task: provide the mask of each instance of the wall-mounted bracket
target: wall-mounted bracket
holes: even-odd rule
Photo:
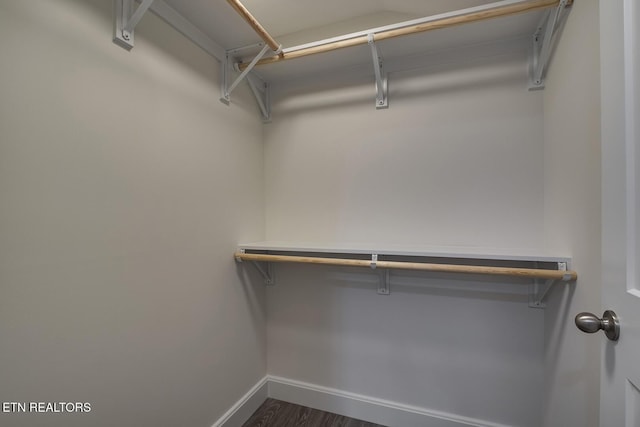
[[[257,62],[264,56],[267,51],[269,46],[262,42],[230,49],[226,51],[225,58],[222,62],[222,78],[221,91],[222,95],[220,101],[230,106],[231,96],[231,92],[243,78],[245,78],[255,98],[261,113],[263,122],[267,123],[271,121],[270,87],[268,83],[263,80],[254,73],[246,72],[252,70]],[[240,72],[239,68],[240,64],[236,63],[232,58],[248,50],[254,50],[258,48],[262,50],[247,67],[244,71],[235,81],[233,85],[229,86],[229,81],[233,70]]]
[[[368,43],[371,49],[374,70],[376,82],[375,81],[376,93],[376,109],[383,109],[388,108],[388,80],[387,75],[384,70],[383,61],[379,54],[373,33],[367,35]]]
[[[252,261],[252,263],[258,272],[263,276],[265,284],[270,286],[275,285],[275,278],[272,266],[272,263],[266,262],[266,268],[262,267],[258,261]]]
[[[559,4],[554,8],[546,11],[533,36],[533,41],[532,54],[530,62],[529,85],[529,90],[537,90],[544,89],[547,67],[558,31],[560,23],[569,9],[567,8],[574,2],[571,0],[560,0]]]
[[[151,6],[154,0],[142,0],[141,4],[134,10],[135,0],[115,0],[114,34],[113,41],[120,46],[128,50],[132,49],[134,45],[134,29]]]
[[[532,308],[546,308],[546,304],[544,300],[546,296],[556,282],[556,279],[550,279],[546,280],[535,280],[530,289],[529,300],[529,306]],[[558,271],[567,271],[568,267],[566,262],[558,262]],[[568,272],[562,279],[563,282],[567,282],[573,279]]]
[[[390,293],[389,281],[390,277],[390,273],[389,269],[383,269],[378,271],[380,278],[377,293],[381,295],[389,295]],[[378,258],[378,254],[371,254],[371,259],[370,266],[373,270],[377,269]]]
[[[388,296],[390,293],[390,271],[389,269],[385,269],[383,270],[379,270],[380,274],[380,279],[377,292],[379,295],[383,295]]]
[[[555,280],[550,279],[545,281],[539,280],[535,280],[535,283],[531,285],[531,288],[529,298],[529,307],[534,308],[546,308],[546,304],[544,303],[544,299],[547,294],[554,284]]]
[[[272,263],[268,262],[264,262],[265,267],[262,266],[260,262],[256,261],[251,261],[252,264],[261,275],[263,277],[265,284],[270,286],[275,285],[275,278]],[[236,261],[240,263],[243,261],[241,257],[236,256]],[[245,249],[240,249],[239,253],[243,254],[245,253]]]
[[[227,53],[223,66],[222,95],[220,101],[228,105],[230,102],[230,96],[232,92],[243,79],[249,74],[256,64],[267,52],[271,48],[266,44],[257,55],[232,83],[229,85],[230,70],[229,68],[231,63],[229,53]]]
[[[247,81],[261,112],[263,122],[267,123],[271,121],[271,111],[270,88],[269,84],[253,74],[247,75]]]

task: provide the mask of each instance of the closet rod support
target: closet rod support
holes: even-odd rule
[[[575,279],[568,271],[568,266],[566,262],[557,262],[558,270],[566,272],[561,279],[548,279],[544,281],[537,278],[531,286],[531,290],[529,298],[529,306],[532,308],[546,308],[546,304],[544,301],[547,295],[557,281],[559,280],[566,283]]]
[[[554,284],[556,280],[550,279],[543,282],[536,279],[534,284],[531,285],[531,290],[529,298],[529,307],[534,308],[546,308],[546,304],[544,303],[544,299]]]
[[[265,284],[270,286],[275,285],[275,281],[273,272],[272,263],[266,262],[266,269],[261,266],[259,262],[253,260],[252,263],[256,269],[262,276],[264,280]]]
[[[134,5],[134,0],[115,0],[115,10],[114,35],[113,42],[128,50],[132,49],[134,45],[134,29],[151,6],[154,0],[143,0],[134,13],[133,9]]]
[[[251,71],[256,64],[267,52],[271,48],[266,44],[262,49],[251,62],[241,73],[230,86],[227,87],[227,73],[224,73],[223,80],[223,95],[221,101],[229,106],[230,100],[230,96],[232,92],[242,80],[244,80]],[[228,73],[228,58],[225,65]]]
[[[573,2],[569,0],[560,0],[558,5],[546,13],[540,25],[538,25],[537,29],[533,36],[533,47],[531,63],[530,80],[530,90],[536,90],[543,89],[545,85],[545,76],[553,45],[556,38],[560,23],[564,16],[567,12],[568,8]]]
[[[255,98],[259,108],[261,112],[263,122],[266,123],[271,122],[270,90],[269,84],[259,79],[260,84],[256,84],[252,79],[252,75],[247,75],[247,82]]]
[[[367,35],[368,43],[370,47],[372,55],[374,72],[376,81],[375,85],[376,89],[376,109],[381,109],[388,108],[387,76],[384,71],[382,58],[381,58],[375,42],[375,37],[373,33]]]
[[[380,271],[380,279],[377,294],[382,295],[386,296],[390,295],[390,271],[389,269],[385,269]]]
[[[264,262],[266,269],[261,266],[259,261],[250,260],[255,269],[260,273],[263,278],[266,285],[274,285],[275,281],[273,272],[272,263],[268,262]],[[242,256],[246,253],[244,249],[240,249],[235,255],[236,262],[241,263],[243,262]]]

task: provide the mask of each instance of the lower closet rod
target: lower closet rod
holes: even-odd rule
[[[504,276],[538,279],[572,281],[578,279],[575,271],[523,268],[443,264],[393,261],[384,261],[378,260],[375,264],[375,268],[392,269],[419,270],[423,271]],[[365,259],[348,259],[282,255],[260,254],[236,252],[234,257],[238,260],[269,262],[285,262],[345,266],[372,267],[372,261]]]

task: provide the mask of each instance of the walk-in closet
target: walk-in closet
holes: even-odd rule
[[[640,276],[636,267],[640,245],[640,130],[640,6],[633,0],[0,0],[0,425],[41,427],[267,427],[277,411],[285,419],[271,426],[502,427],[640,427],[640,315]]]

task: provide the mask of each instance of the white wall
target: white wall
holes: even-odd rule
[[[277,89],[272,123],[265,128],[267,238],[273,240],[440,245],[540,249],[543,245],[544,157],[542,92],[526,92],[526,47],[507,48],[508,55],[485,57],[482,46],[460,52],[463,59],[440,61],[440,66],[395,73],[390,76],[390,109],[375,111],[373,79],[348,74],[330,76],[330,81],[295,81]],[[440,276],[396,275],[392,277],[392,293],[388,298],[375,294],[376,275],[349,270],[277,265],[276,286],[268,290],[268,372],[273,375],[485,421],[517,426],[540,426],[543,362],[543,311],[528,308],[519,287]],[[424,58],[424,64],[438,63],[439,54]]]
[[[544,426],[598,426],[600,355],[601,337],[584,334],[575,327],[573,319],[578,312],[585,311],[601,314],[600,291],[601,275],[600,262],[600,73],[598,0],[585,0],[574,3],[552,61],[544,95],[545,164],[545,243],[552,252],[558,250],[573,255],[573,268],[580,274],[576,285],[558,288],[549,296],[549,307],[545,312],[545,357],[546,379],[544,419]]]
[[[523,59],[519,56],[452,65],[430,70],[420,69],[391,75],[390,88],[391,109],[378,111],[374,109],[372,82],[360,76],[358,81],[341,82],[336,74],[329,83],[311,89],[308,81],[290,84],[276,92],[273,123],[266,127],[267,238],[274,239],[329,242],[334,241],[469,246],[535,249],[541,247],[543,185],[542,94],[522,92],[526,85]]]
[[[238,241],[263,239],[263,157],[260,120],[253,100],[240,89],[230,109],[219,102],[218,63],[151,14],[146,15],[137,30],[135,50],[127,52],[112,43],[112,1],[93,0],[3,0],[0,7],[0,271],[0,401],[91,402],[93,411],[85,415],[0,414],[1,426],[209,426],[266,374],[264,291],[259,282],[244,281],[231,256]]]

